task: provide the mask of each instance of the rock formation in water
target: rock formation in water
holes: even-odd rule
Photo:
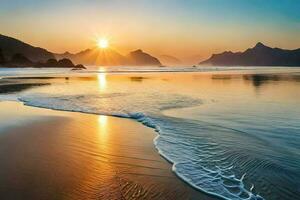
[[[243,52],[238,52],[234,53],[230,51],[225,52],[218,54],[213,54],[209,59],[199,63],[199,64],[203,65],[234,66],[300,66],[300,49],[291,50],[287,50],[278,48],[272,48],[265,45],[259,42],[254,48],[250,48]]]

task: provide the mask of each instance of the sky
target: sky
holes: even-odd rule
[[[0,0],[0,34],[11,36],[36,46],[42,47],[54,52],[62,53],[66,51],[74,53],[95,46],[96,38],[108,37],[112,47],[124,54],[136,49],[141,49],[154,55],[172,55],[184,60],[201,59],[209,58],[212,53],[219,53],[227,50],[236,51],[242,51],[253,46],[258,42],[262,42],[269,46],[290,49],[300,48],[300,0],[294,0],[53,0],[49,1],[33,0]]]

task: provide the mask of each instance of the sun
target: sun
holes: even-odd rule
[[[97,42],[97,46],[102,49],[105,49],[109,47],[109,41],[105,38],[100,38],[102,39],[98,39]]]

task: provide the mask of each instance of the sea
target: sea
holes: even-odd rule
[[[181,179],[191,186],[200,191],[224,199],[237,200],[252,199],[276,199],[293,200],[300,199],[300,67],[103,67],[94,69],[73,71],[69,69],[0,69],[0,85],[13,80],[19,84],[31,82],[25,90],[0,93],[0,100],[20,101],[26,105],[51,109],[105,115],[131,119],[152,128],[157,132],[157,137],[152,141],[158,153],[168,161],[174,173]],[[48,83],[34,85],[33,83]]]

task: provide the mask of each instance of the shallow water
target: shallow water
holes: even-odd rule
[[[31,88],[15,94],[0,95],[1,99],[18,99],[28,105],[63,110],[109,115],[132,118],[157,130],[159,135],[154,142],[160,154],[173,163],[173,169],[176,174],[192,186],[204,192],[228,199],[297,199],[300,195],[300,99],[300,68],[287,69],[277,68],[245,70],[241,68],[228,71],[192,72],[186,73],[182,72],[146,73],[136,72],[132,73],[116,74],[88,72],[73,74],[68,78],[46,79],[17,79],[13,81],[30,83],[35,82],[52,84]]]

